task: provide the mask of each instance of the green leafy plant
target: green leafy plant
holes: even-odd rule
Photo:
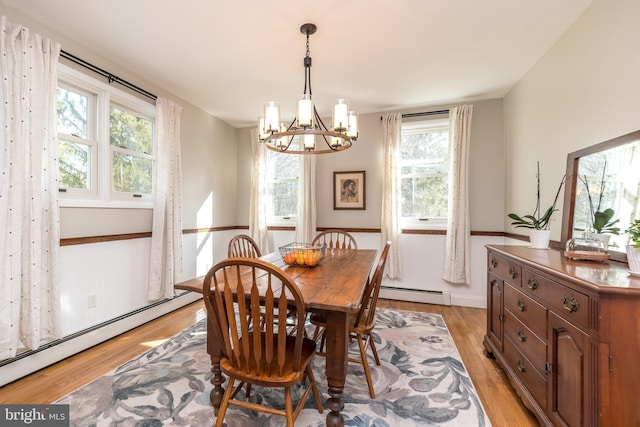
[[[528,215],[520,216],[514,213],[508,214],[508,217],[514,221],[510,224],[515,226],[517,228],[526,228],[540,230],[548,229],[550,221],[554,212],[558,210],[555,207],[557,202],[566,177],[564,175],[559,186],[552,205],[548,208],[543,213],[540,206],[541,202],[540,185],[540,180],[539,161],[537,164],[537,190],[536,194],[537,200],[535,209],[533,213]]]
[[[619,221],[619,219],[612,220],[615,214],[614,209],[608,208],[601,211],[601,205],[605,194],[606,182],[606,172],[607,164],[605,160],[599,187],[599,193],[597,201],[597,205],[594,205],[590,190],[590,185],[586,175],[579,177],[586,188],[591,216],[591,226],[596,233],[606,233],[618,235],[620,231],[620,228],[615,226]]]
[[[593,218],[592,227],[596,233],[606,233],[618,235],[620,230],[619,226],[618,228],[613,226],[618,223],[620,219],[612,220],[615,213],[613,209],[608,208],[603,211],[596,210],[593,214]]]
[[[640,248],[640,219],[635,219],[629,226],[625,231],[629,236],[629,243],[636,248]]]

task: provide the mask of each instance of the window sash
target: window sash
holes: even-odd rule
[[[280,225],[278,224],[290,225],[296,221],[297,215],[297,206],[299,186],[300,162],[299,156],[294,156],[287,154],[268,152],[266,157],[267,159],[267,223],[270,225]],[[285,191],[288,197],[281,200],[277,198],[277,194],[284,194]],[[283,212],[279,205],[289,206],[289,212]],[[286,190],[287,185],[290,189]],[[280,191],[277,191],[279,186]]]
[[[441,152],[434,158],[429,158],[429,148],[441,150],[442,147],[425,147],[421,145],[413,149],[418,157],[401,157],[399,170],[400,200],[401,223],[406,226],[418,226],[422,228],[438,228],[446,227],[448,197],[447,193],[448,177],[448,152],[445,158]],[[434,120],[425,120],[403,123],[401,133],[402,143],[407,143],[404,137],[435,133],[448,133],[448,119],[438,119]],[[436,191],[425,191],[426,187]],[[446,142],[448,151],[448,137]],[[425,156],[420,155],[424,151]],[[425,139],[424,144],[428,143]]]
[[[60,206],[99,207],[131,207],[136,208],[153,206],[153,196],[156,136],[154,132],[155,124],[155,105],[111,86],[64,64],[59,64],[58,87],[80,93],[93,99],[89,103],[88,134],[91,138],[85,140],[81,137],[59,133],[60,144],[68,143],[87,148],[92,156],[88,166],[90,179],[89,188],[62,188],[60,194]],[[150,122],[151,141],[149,153],[138,152],[129,148],[113,147],[110,142],[111,111],[112,107]],[[151,187],[145,186],[145,192],[141,192],[133,185],[130,191],[117,191],[114,187],[113,170],[114,158],[118,156],[127,156],[135,162],[151,162],[151,166],[146,166],[146,175],[151,175]],[[134,183],[140,181],[133,179]]]

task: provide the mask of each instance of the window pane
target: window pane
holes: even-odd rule
[[[151,154],[153,141],[153,123],[149,120],[121,110],[112,106],[110,114],[110,145],[142,153]]]
[[[401,211],[403,217],[422,218],[446,218],[448,201],[448,164],[449,150],[448,123],[441,121],[437,122],[426,122],[403,125],[400,153],[401,159],[400,177],[401,187]]]
[[[447,169],[449,148],[448,145],[448,131],[426,132],[420,133],[413,133],[402,136],[401,153],[401,160],[413,163],[418,163],[424,166],[430,173],[446,173]]]
[[[270,157],[270,162],[269,175],[272,180],[285,179],[297,179],[299,172],[299,167],[300,161],[298,156],[289,154],[273,153],[267,153]]]
[[[57,129],[59,133],[75,136],[86,139],[88,136],[88,97],[64,88],[57,87]]]
[[[446,177],[421,177],[419,178],[403,178],[401,182],[402,206],[402,213],[404,217],[435,218],[447,217],[448,195],[448,186]]]
[[[295,155],[272,152],[267,152],[268,165],[267,169],[269,202],[268,211],[270,216],[281,217],[289,217],[296,216],[297,212],[298,182],[300,163],[300,157]]]
[[[132,155],[128,155],[118,152],[113,152],[113,187],[114,191],[142,194],[150,194],[152,190],[152,174],[153,162],[149,159],[145,159]]]
[[[67,188],[75,188],[88,189],[90,185],[89,168],[91,156],[91,148],[87,145],[70,142],[71,141],[59,140],[59,170],[60,174],[59,181],[59,186]]]
[[[281,181],[277,182],[273,182],[270,186],[269,190],[271,202],[271,215],[276,216],[295,216],[297,211],[297,181]]]

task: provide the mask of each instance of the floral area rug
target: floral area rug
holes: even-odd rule
[[[344,392],[344,410],[345,426],[457,426],[491,426],[444,321],[440,315],[387,309],[377,309],[377,325],[373,334],[382,366],[376,366],[373,357],[369,358],[376,398],[370,399],[362,365],[349,363],[347,381]],[[206,326],[204,318],[162,344],[55,402],[70,405],[70,425],[76,426],[212,426],[216,420],[209,400],[211,371],[210,359],[206,351]],[[230,406],[225,417],[226,426],[280,426],[286,424],[283,417],[250,411]],[[324,426],[327,412],[319,414],[311,394],[296,422],[300,426]],[[250,399],[283,408],[284,399],[282,390],[253,386]],[[323,357],[314,357],[313,368],[323,402],[328,398]],[[353,355],[358,358],[357,344],[353,342]],[[298,396],[294,391],[294,406]]]

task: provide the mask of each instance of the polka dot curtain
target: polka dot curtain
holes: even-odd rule
[[[7,22],[5,16],[0,16],[0,123],[2,128],[0,143],[0,361],[14,356],[21,350],[36,350],[43,343],[60,337],[59,250],[59,211],[58,207],[56,107],[57,66],[61,45],[31,32],[25,27]]]
[[[157,150],[156,183],[154,187],[154,200],[148,295],[148,301],[155,301],[164,298],[171,298],[175,295],[174,287],[175,283],[180,281],[182,272],[182,184],[181,161],[180,120],[183,107],[165,98],[157,98],[156,103],[156,118]]]

